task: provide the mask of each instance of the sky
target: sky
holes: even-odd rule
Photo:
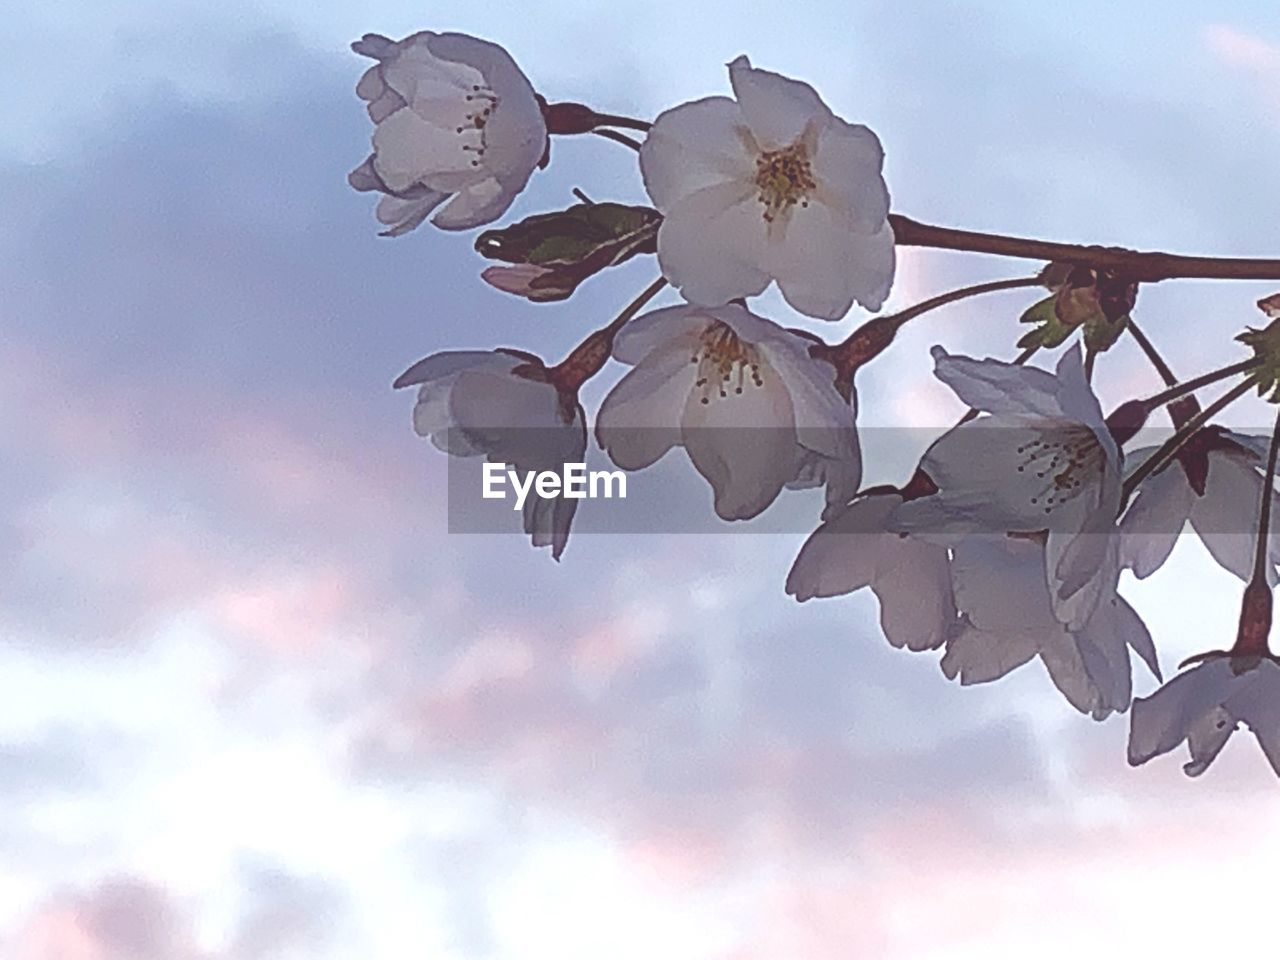
[[[6,16],[0,116],[0,816],[0,956],[31,960],[323,960],[328,958],[790,960],[1075,956],[1098,948],[1177,957],[1256,944],[1280,847],[1275,780],[1248,735],[1238,735],[1203,779],[1187,780],[1173,756],[1131,771],[1123,757],[1127,716],[1094,723],[1074,713],[1037,667],[966,690],[945,680],[933,655],[893,651],[877,633],[875,600],[862,595],[796,606],[781,588],[804,532],[677,535],[574,534],[560,564],[519,536],[448,533],[445,459],[411,432],[412,398],[389,387],[407,365],[436,350],[516,346],[556,360],[648,283],[656,266],[645,257],[587,283],[567,304],[530,306],[484,285],[469,238],[423,228],[397,240],[378,237],[370,199],[344,182],[368,151],[369,124],[353,88],[365,65],[347,46],[365,31],[463,30],[505,45],[544,95],[647,118],[681,101],[729,91],[724,64],[736,56],[813,83],[839,115],[878,131],[895,210],[931,222],[1065,240],[1223,255],[1273,255],[1280,204],[1280,22],[1271,3],[1077,3],[1070,15],[1023,3],[520,4],[113,1],[33,5]],[[864,426],[939,427],[961,409],[930,373],[929,348],[1011,357],[1026,293],[1010,291],[922,318],[858,377]],[[1154,579],[1121,587],[1152,628],[1164,668],[1233,637],[1239,586],[1188,537]],[[1189,375],[1239,356],[1231,336],[1262,318],[1252,304],[1272,286],[1184,282],[1144,288],[1135,314],[1177,372]],[[596,198],[645,201],[633,156],[611,142],[565,138],[506,219],[564,206],[577,186]],[[1032,265],[906,249],[890,310],[960,284],[1017,275]],[[1098,366],[1103,396],[1126,399],[1159,386],[1132,346],[1122,344]],[[868,483],[897,481],[919,449],[869,454]],[[1226,421],[1257,428],[1267,411],[1245,404]],[[774,292],[759,309],[800,326]],[[1137,667],[1136,693],[1155,688]]]

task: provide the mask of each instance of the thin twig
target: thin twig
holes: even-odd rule
[[[596,135],[603,137],[625,145],[638,152],[641,146],[640,142],[626,135],[610,129],[604,128],[596,128],[590,132]]]

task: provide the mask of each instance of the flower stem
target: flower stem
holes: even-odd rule
[[[596,123],[605,126],[619,127],[644,132],[651,129],[652,123],[644,120],[618,115],[596,113],[595,117]]]
[[[1270,524],[1278,453],[1280,453],[1280,410],[1278,414],[1271,439],[1259,510],[1259,523],[1252,575],[1244,590],[1240,617],[1235,644],[1229,652],[1231,656],[1248,658],[1269,656],[1269,638],[1272,622],[1273,595],[1269,581],[1270,551]]]
[[[638,152],[641,146],[640,142],[631,137],[611,129],[601,128],[590,130],[593,134],[616,142],[624,145]]]
[[[1167,386],[1171,387],[1177,385],[1178,380],[1152,343],[1138,327],[1130,316],[1126,325],[1127,329]]]
[[[1256,356],[1206,373],[1182,383],[1175,383],[1165,390],[1142,401],[1143,405],[1150,410],[1191,393],[1204,387],[1237,374],[1246,372],[1259,366],[1262,361]]]
[[[1189,420],[1125,481],[1122,498],[1122,504],[1127,502],[1140,483],[1168,463],[1189,440],[1212,418],[1255,386],[1255,378],[1248,378],[1235,386]]]
[[[943,306],[971,297],[1004,290],[1040,286],[1040,277],[1020,277],[987,282],[955,289],[923,301],[893,314],[875,317],[865,323],[842,342],[829,348],[830,358],[837,368],[851,376],[853,371],[883,351],[893,340],[898,330],[910,320]]]
[[[1268,560],[1269,531],[1278,455],[1280,451],[1280,409],[1278,411],[1269,449],[1268,458],[1259,511],[1260,515],[1252,580],[1266,585],[1266,567]]]
[[[611,354],[613,342],[617,332],[666,286],[666,278],[659,277],[626,306],[609,324],[591,333],[573,349],[563,361],[548,369],[549,378],[564,392],[576,392],[581,385],[601,370]]]
[[[899,214],[889,214],[897,245],[946,249],[1029,259],[1066,262],[1117,271],[1128,279],[1139,282],[1153,282],[1175,278],[1280,280],[1280,259],[1262,259],[1188,256],[1046,241],[943,227],[919,222]]]

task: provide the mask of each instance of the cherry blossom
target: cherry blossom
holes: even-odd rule
[[[988,536],[969,537],[955,545],[951,571],[956,603],[961,615],[958,626],[947,639],[941,665],[945,675],[966,685],[993,681],[1038,656],[1056,687],[1074,708],[1099,720],[1128,708],[1131,695],[1130,647],[1139,654],[1158,678],[1159,669],[1152,637],[1134,609],[1114,592],[1118,574],[1081,629],[1068,629],[1055,615],[1045,574],[1045,548],[1040,537]]]
[[[547,132],[539,102],[529,82],[505,50],[495,44],[463,34],[422,31],[397,42],[373,33],[352,44],[353,51],[379,61],[362,76],[356,88],[375,124],[372,154],[347,178],[354,189],[385,194],[377,208],[378,220],[390,226],[385,235],[396,236],[412,230],[447,200],[431,222],[445,230],[464,230],[490,222],[502,215],[525,186],[546,152]]]
[[[414,430],[441,450],[458,457],[484,456],[488,461],[506,463],[522,474],[551,470],[559,472],[564,463],[583,463],[587,440],[584,413],[576,397],[566,395],[547,379],[547,370],[539,358],[514,351],[456,351],[434,354],[416,363],[395,381],[394,387],[419,386],[413,414]],[[574,498],[543,497],[531,490],[523,506],[523,526],[536,547],[551,546],[553,558],[560,559],[578,502]]]
[[[891,512],[903,502],[904,492],[890,488],[883,492],[869,492],[832,519],[822,524],[806,541],[792,566],[786,582],[786,592],[802,602],[817,597],[834,597],[869,587],[880,603],[880,626],[891,646],[918,651],[939,647],[955,626],[956,614],[946,548],[887,531],[885,522]]]
[[[1269,437],[1251,436],[1213,426],[1200,430],[1176,460],[1143,481],[1120,524],[1122,564],[1141,579],[1152,575],[1168,558],[1188,521],[1215,560],[1245,582],[1252,576],[1259,508],[1265,481],[1262,473]],[[1275,565],[1280,558],[1280,543],[1274,543],[1266,575],[1273,586],[1277,580]],[[1125,459],[1138,465],[1157,451],[1154,447],[1132,451]]]
[[[1280,664],[1271,656],[1213,655],[1176,677],[1148,697],[1135,699],[1131,716],[1128,755],[1130,764],[1138,766],[1187,742],[1191,759],[1182,767],[1190,777],[1204,773],[1241,722],[1250,727],[1272,768],[1280,777]]]
[[[853,406],[836,390],[834,366],[810,356],[811,341],[735,304],[709,308],[684,304],[651,312],[631,321],[614,339],[613,358],[634,366],[605,398],[597,419],[597,439],[614,463],[625,470],[640,470],[656,462],[674,447],[683,446],[696,470],[712,485],[716,514],[725,520],[750,519],[769,506],[785,486],[825,483],[829,511],[844,505],[856,492],[862,473]]]
[[[1121,453],[1108,429],[1098,401],[1084,375],[1079,345],[1065,352],[1053,372],[991,359],[977,360],[934,348],[935,372],[967,405],[986,414],[949,430],[928,449],[919,467],[938,487],[938,494],[904,503],[891,518],[895,529],[923,536],[946,537],[967,534],[1047,532],[1045,559],[1052,606],[1057,619],[1073,630],[1084,628],[1119,564],[1115,524],[1122,496]]]
[[[838,118],[808,84],[754,67],[742,55],[727,66],[735,98],[713,96],[683,104],[659,114],[640,150],[641,171],[651,200],[665,217],[657,236],[658,259],[664,274],[691,302],[711,307],[760,293],[775,279],[787,303],[804,314],[833,321],[844,316],[854,302],[877,311],[889,293],[895,271],[894,233],[887,220],[890,198],[881,173],[884,150],[873,131]]]

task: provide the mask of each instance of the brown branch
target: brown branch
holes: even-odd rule
[[[1280,259],[1223,258],[1190,256],[1045,241],[943,227],[919,222],[899,214],[889,214],[897,245],[927,247],[1048,261],[1060,261],[1116,271],[1132,281],[1149,282],[1179,278],[1280,280]]]

